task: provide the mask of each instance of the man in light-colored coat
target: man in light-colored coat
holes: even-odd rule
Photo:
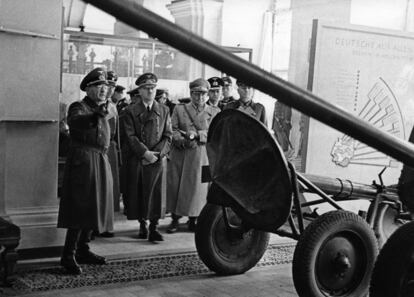
[[[202,208],[206,202],[208,187],[208,183],[201,183],[201,167],[208,164],[206,149],[207,133],[210,124],[215,115],[220,112],[220,109],[206,104],[210,84],[205,80],[200,78],[190,83],[191,103],[180,104],[175,107],[172,117],[173,137],[172,148],[170,156],[170,161],[168,165],[168,211],[172,213],[172,221],[170,226],[166,232],[173,233],[177,231],[178,221],[181,216],[189,216],[189,230],[194,231],[197,218]]]

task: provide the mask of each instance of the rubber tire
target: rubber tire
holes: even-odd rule
[[[414,249],[414,222],[409,222],[401,227],[395,232],[390,237],[381,250],[374,268],[371,280],[370,297],[399,297],[414,296],[414,285],[411,283],[410,292],[403,292],[402,290],[407,288],[404,283],[404,280],[414,281],[414,263],[413,259]]]
[[[400,227],[408,221],[399,220],[398,224],[394,223],[393,231],[390,227],[386,228],[384,225],[384,221],[383,219],[387,212],[395,212],[395,214],[398,214],[398,210],[387,203],[384,203],[379,205],[376,219],[374,223],[373,229],[378,241],[379,248],[381,249],[390,236]],[[367,221],[369,221],[372,213],[373,202],[370,206],[368,209]]]
[[[295,249],[292,266],[292,271],[295,288],[299,296],[313,297],[340,296],[364,296],[368,293],[370,277],[378,251],[378,244],[375,235],[373,231],[362,217],[350,212],[340,210],[326,213],[314,220],[305,230],[299,240]],[[355,255],[363,256],[364,260],[363,267],[365,271],[362,272],[354,287],[345,292],[341,292],[344,288],[337,289],[337,291],[332,290],[327,292],[321,283],[322,279],[317,275],[318,271],[318,258],[328,254],[323,248],[328,246],[332,239],[340,239],[345,237],[346,239],[353,238],[355,243],[363,245],[364,254],[355,251]],[[357,277],[356,275],[351,273],[351,277]],[[325,271],[330,271],[327,266]]]
[[[195,242],[198,254],[203,263],[211,270],[220,275],[228,275],[241,274],[249,270],[257,264],[265,252],[270,238],[269,233],[252,229],[245,234],[250,239],[250,242],[244,239],[232,243],[230,238],[226,237],[222,206],[207,203],[202,210],[198,218],[195,235]],[[232,252],[227,255],[220,246],[230,244]],[[218,243],[216,235],[221,233],[223,241]],[[236,215],[231,211],[234,220]],[[247,249],[241,246],[247,244]],[[237,253],[239,248],[243,249]]]

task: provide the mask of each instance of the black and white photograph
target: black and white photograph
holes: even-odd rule
[[[0,0],[0,296],[60,297],[414,297],[414,97],[414,0]]]

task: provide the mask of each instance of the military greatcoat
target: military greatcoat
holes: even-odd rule
[[[96,103],[86,96],[82,101],[75,102],[69,107],[67,120],[68,120],[71,142],[65,166],[62,193],[60,203],[58,219],[58,227],[62,228],[85,229],[97,230],[100,232],[113,229],[113,183],[111,170],[107,155],[110,139],[110,127],[105,115],[100,112]]]
[[[120,192],[119,170],[120,154],[120,146],[119,123],[119,118],[116,106],[114,103],[109,102],[108,107],[108,113],[107,117],[110,127],[110,145],[108,151],[108,158],[111,166],[113,181],[114,210],[119,212]]]
[[[174,109],[172,117],[173,137],[173,143],[168,166],[168,197],[167,210],[177,215],[186,216],[198,216],[202,208],[206,202],[208,187],[208,183],[201,183],[201,169],[203,165],[208,165],[208,161],[205,144],[207,140],[207,131],[212,120],[221,110],[217,107],[211,106],[206,104],[203,108],[197,108],[192,102],[178,105]],[[195,131],[199,136],[198,140],[189,141],[184,138],[183,133],[189,131]]]
[[[149,113],[142,102],[128,106],[124,111],[122,118],[125,138],[128,148],[127,153],[126,164],[127,178],[125,204],[127,205],[126,210],[127,219],[157,219],[163,217],[165,213],[166,195],[166,157],[170,150],[170,146],[172,137],[171,120],[168,107],[154,101],[151,109]],[[159,152],[159,158],[157,162],[144,166],[142,162],[144,153],[148,150]]]

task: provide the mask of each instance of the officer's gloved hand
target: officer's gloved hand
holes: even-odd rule
[[[196,140],[199,138],[197,132],[195,131],[190,131],[192,130],[188,131],[187,130],[185,137],[186,139],[191,141]]]
[[[159,153],[157,152],[147,150],[144,154],[143,157],[145,161],[144,163],[143,161],[144,166],[146,164],[150,164],[155,163],[158,159]]]
[[[96,112],[97,115],[102,117],[106,117],[106,116],[108,113],[108,107],[109,101],[107,101],[103,104],[99,105],[99,106]]]

